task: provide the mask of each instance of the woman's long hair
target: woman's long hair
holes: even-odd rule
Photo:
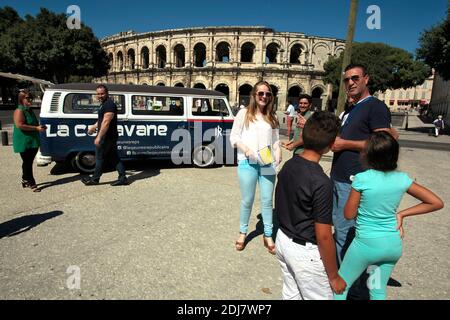
[[[269,83],[265,81],[260,81],[254,85],[253,89],[252,89],[249,103],[247,107],[247,111],[245,119],[245,126],[248,128],[250,122],[255,121],[256,117],[256,112],[258,107],[256,101],[256,97],[257,88],[262,85],[266,86],[272,94],[272,97],[269,102],[262,111],[264,120],[271,125],[272,129],[279,128],[279,122],[276,116],[276,114],[273,106],[275,98],[273,94],[272,89]]]

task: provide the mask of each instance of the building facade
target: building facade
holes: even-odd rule
[[[102,39],[101,44],[109,56],[111,68],[108,75],[96,80],[112,83],[172,86],[202,88],[220,91],[226,94],[233,107],[247,102],[253,85],[261,79],[270,83],[275,94],[278,110],[284,110],[286,102],[291,101],[297,102],[296,98],[301,93],[312,94],[316,108],[323,109],[331,95],[331,88],[323,83],[324,64],[330,56],[337,56],[345,49],[345,41],[331,38],[308,36],[302,33],[278,32],[266,27],[256,26],[252,27],[212,27],[179,29],[142,33],[138,34],[132,31],[124,32]]]
[[[408,110],[412,108],[424,106],[429,104],[431,100],[433,90],[434,74],[433,74],[425,80],[423,84],[418,86],[405,89],[404,88],[392,90],[388,89],[383,93],[379,92],[375,94],[380,100],[384,101],[387,106],[394,112]]]

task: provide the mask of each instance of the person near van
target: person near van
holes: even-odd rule
[[[268,82],[262,81],[256,83],[252,90],[249,105],[245,108],[240,110],[235,118],[230,136],[231,145],[238,149],[238,174],[241,194],[240,217],[240,233],[235,245],[236,250],[241,251],[245,248],[249,220],[255,195],[256,186],[259,182],[262,217],[264,227],[264,245],[271,254],[275,254],[275,245],[272,238],[273,226],[273,213],[272,202],[274,186],[276,175],[275,168],[281,161],[281,149],[279,145],[279,122],[273,107],[274,102],[272,90]]]
[[[332,232],[333,185],[330,179],[324,172],[319,162],[323,154],[329,151],[337,135],[340,125],[339,119],[332,113],[319,111],[313,114],[306,123],[303,132],[304,149],[301,154],[295,156],[286,162],[278,175],[278,181],[275,193],[275,212],[280,225],[276,240],[276,255],[281,267],[283,279],[282,300],[333,300],[333,292],[342,293],[345,288],[345,283],[338,274],[338,270],[335,245]]]
[[[125,169],[119,157],[117,149],[118,132],[117,129],[117,106],[109,97],[108,88],[104,85],[99,85],[96,90],[97,94],[97,97],[101,103],[98,113],[98,121],[88,129],[88,134],[94,134],[98,128],[98,132],[94,142],[96,149],[95,155],[96,161],[94,173],[92,177],[83,178],[82,181],[87,186],[100,184],[98,183],[103,172],[104,161],[110,161],[115,167],[119,174],[118,180],[110,185],[115,186],[128,185],[128,181],[126,177]]]
[[[293,138],[291,136],[293,121],[294,123],[294,119],[296,116],[296,112],[295,108],[292,103],[287,103],[287,108],[285,112],[287,123],[287,136],[289,140]]]
[[[435,126],[435,137],[438,137],[440,132],[440,131],[444,129],[444,121],[442,115],[439,115],[437,119],[433,121],[433,123]]]
[[[299,98],[299,102],[298,115],[297,113],[298,120],[297,124],[294,128],[294,132],[292,140],[291,140],[284,144],[282,144],[286,149],[293,152],[293,156],[299,155],[303,150],[303,144],[302,131],[307,121],[312,114],[312,112],[310,109],[312,105],[312,97],[307,94],[300,94]]]
[[[22,160],[22,188],[29,188],[34,192],[40,192],[33,175],[33,163],[40,145],[40,138],[39,133],[46,130],[45,126],[40,125],[34,113],[30,108],[33,101],[33,95],[27,90],[21,90],[18,95],[18,106],[15,111],[13,117],[14,121],[13,138],[13,149],[15,153],[20,153]]]
[[[402,253],[403,220],[407,217],[427,213],[441,209],[444,205],[441,199],[431,191],[415,182],[406,173],[396,170],[400,147],[395,138],[387,132],[373,132],[368,141],[363,154],[366,171],[356,174],[352,183],[352,188],[344,209],[345,219],[356,219],[356,235],[346,253],[338,273],[349,288],[352,284],[368,267],[372,277],[377,277],[367,283],[373,284],[369,288],[370,300],[386,300],[386,287],[391,274]],[[406,192],[422,202],[397,212],[401,199]],[[348,292],[347,288],[343,293],[334,295],[336,300],[345,300]]]

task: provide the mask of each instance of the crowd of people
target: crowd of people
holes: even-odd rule
[[[432,212],[443,208],[443,201],[431,191],[415,182],[405,173],[397,170],[399,152],[398,133],[391,125],[391,118],[388,106],[370,94],[368,88],[369,76],[364,65],[351,64],[345,69],[344,82],[348,97],[346,110],[338,117],[329,112],[310,112],[311,96],[301,95],[299,99],[298,121],[292,137],[288,131],[288,141],[279,141],[279,125],[273,110],[273,95],[267,82],[259,82],[253,88],[249,105],[238,112],[230,138],[232,145],[238,149],[238,174],[241,193],[240,223],[239,236],[235,243],[236,250],[243,251],[247,244],[246,239],[249,218],[255,196],[256,186],[259,182],[261,207],[264,226],[264,243],[270,254],[275,254],[280,265],[283,277],[282,298],[288,300],[304,300],[386,299],[386,287],[391,274],[402,253],[403,221],[405,217]],[[325,174],[319,163],[322,155],[330,151],[334,153],[330,177]],[[419,204],[397,212],[401,200],[405,192],[419,200]],[[281,161],[281,146],[293,152],[293,156],[283,166],[276,179],[276,168]],[[280,225],[273,244],[273,226],[272,208]],[[262,149],[269,149],[273,158],[269,161],[260,154]],[[275,201],[272,205],[273,192]]]
[[[241,194],[239,232],[235,245],[236,251],[244,251],[248,244],[247,233],[257,185],[259,185],[262,217],[264,227],[263,244],[270,254],[275,255],[280,265],[283,279],[282,299],[344,299],[351,296],[355,299],[386,299],[387,282],[402,253],[403,221],[405,217],[436,211],[443,207],[443,201],[431,191],[415,182],[405,173],[397,170],[399,152],[398,133],[392,128],[389,110],[383,102],[370,95],[368,88],[369,76],[364,66],[351,64],[345,69],[344,82],[348,96],[346,111],[338,117],[329,111],[311,112],[312,98],[302,93],[298,98],[299,107],[297,111],[288,108],[288,127],[297,116],[297,123],[293,129],[288,131],[288,141],[280,141],[279,124],[274,108],[274,95],[269,83],[261,81],[254,85],[248,104],[240,109],[235,118],[229,141],[237,150],[238,163],[237,172]],[[94,175],[81,180],[86,185],[98,185],[102,172],[105,159],[112,161],[120,176],[113,186],[128,185],[124,167],[117,153],[117,107],[109,97],[107,87],[99,84],[96,94],[101,103],[97,122],[89,128],[89,134],[98,133],[94,141],[96,149],[96,163]],[[30,107],[33,98],[28,91],[20,91],[19,105],[14,114],[14,151],[22,157],[22,187],[40,191],[33,176],[32,165],[39,147],[39,133],[45,131],[45,126],[40,125]],[[325,174],[319,163],[323,155],[330,151],[334,153],[330,177]],[[412,207],[396,212],[405,192],[421,201]],[[292,158],[286,161],[277,176],[277,167],[282,163],[282,147],[292,152]],[[378,277],[375,286],[367,286],[366,274],[370,277]],[[274,214],[279,222],[279,228],[274,241]]]

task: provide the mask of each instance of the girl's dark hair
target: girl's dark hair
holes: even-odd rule
[[[397,141],[393,138],[391,134],[385,131],[379,131],[374,133],[370,136],[365,148],[365,159],[366,165],[370,168],[384,172],[396,170],[399,154],[399,145]]]

